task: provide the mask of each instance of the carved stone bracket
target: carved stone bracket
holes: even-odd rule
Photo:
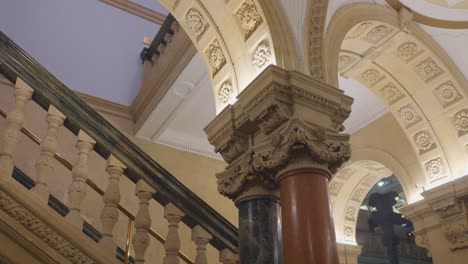
[[[228,164],[225,171],[217,174],[218,182],[218,189],[220,193],[236,201],[244,197],[252,195],[277,195],[277,176],[281,171],[293,169],[318,169],[324,171],[330,176],[344,162],[350,158],[349,135],[338,133],[343,130],[342,122],[350,115],[351,98],[344,95],[342,91],[297,72],[283,70],[275,66],[269,66],[239,95],[236,104],[226,107],[205,129],[210,141]]]

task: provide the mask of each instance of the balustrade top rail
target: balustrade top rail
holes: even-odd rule
[[[138,147],[130,140],[50,73],[2,32],[0,32],[0,73],[14,84],[17,76],[34,89],[33,99],[44,109],[48,109],[50,103],[67,116],[65,126],[76,135],[81,128],[97,142],[94,149],[99,154],[106,159],[111,153],[129,167],[124,174],[135,183],[142,178],[158,192],[153,197],[163,206],[171,202],[187,214],[182,220],[190,229],[199,224],[214,237],[210,242],[217,250],[229,249],[233,252],[238,252],[238,229],[186,187],[171,174]]]

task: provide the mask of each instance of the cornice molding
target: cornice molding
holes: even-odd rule
[[[438,19],[421,14],[414,10],[412,10],[406,6],[399,0],[385,0],[389,6],[398,11],[402,8],[406,8],[412,12],[414,16],[413,19],[416,22],[429,26],[441,28],[452,29],[468,29],[468,21],[456,21],[444,20]]]
[[[149,116],[154,110],[177,79],[178,77],[190,62],[197,51],[191,40],[183,30],[175,32],[170,44],[167,45],[155,64],[147,61],[144,66],[148,68],[145,73],[140,91],[130,107],[136,124],[135,131],[138,131],[143,125]]]
[[[99,112],[102,113],[132,121],[133,123],[133,119],[130,107],[100,98],[80,92],[74,91],[77,95],[87,103],[94,109]]]
[[[139,17],[160,25],[164,22],[166,16],[160,13],[128,0],[99,0],[104,3],[120,9],[127,12]]]

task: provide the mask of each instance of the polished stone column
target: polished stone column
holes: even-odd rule
[[[327,190],[328,182],[328,176],[319,171],[307,170],[301,171],[293,171],[279,176],[279,181],[282,205],[282,214],[284,238],[284,249],[285,259],[296,264],[316,263],[327,264],[339,264],[338,257],[333,222],[332,224]]]
[[[270,263],[283,263],[282,259],[281,222],[281,207],[277,198],[265,196],[256,196],[244,199],[237,203],[239,210],[239,239],[241,242],[239,250],[240,256],[240,263],[245,264]]]
[[[240,253],[241,263],[332,264],[338,264],[338,257],[328,198],[328,181],[333,172],[344,162],[350,158],[349,135],[341,134],[344,128],[342,124],[349,115],[352,99],[339,90],[298,72],[284,70],[275,66],[269,66],[239,95],[235,104],[227,106],[205,129],[210,142],[228,164],[225,171],[217,174],[219,192],[236,202],[240,211]],[[281,214],[279,204],[273,201],[271,197],[279,198],[281,193]],[[283,219],[283,232],[279,232],[281,225],[277,223]],[[283,259],[280,249],[284,245],[284,255]]]

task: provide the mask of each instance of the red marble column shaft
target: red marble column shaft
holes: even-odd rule
[[[339,264],[334,227],[331,216],[328,193],[328,179],[325,174],[315,171],[294,171],[279,177],[283,227],[284,264]]]

